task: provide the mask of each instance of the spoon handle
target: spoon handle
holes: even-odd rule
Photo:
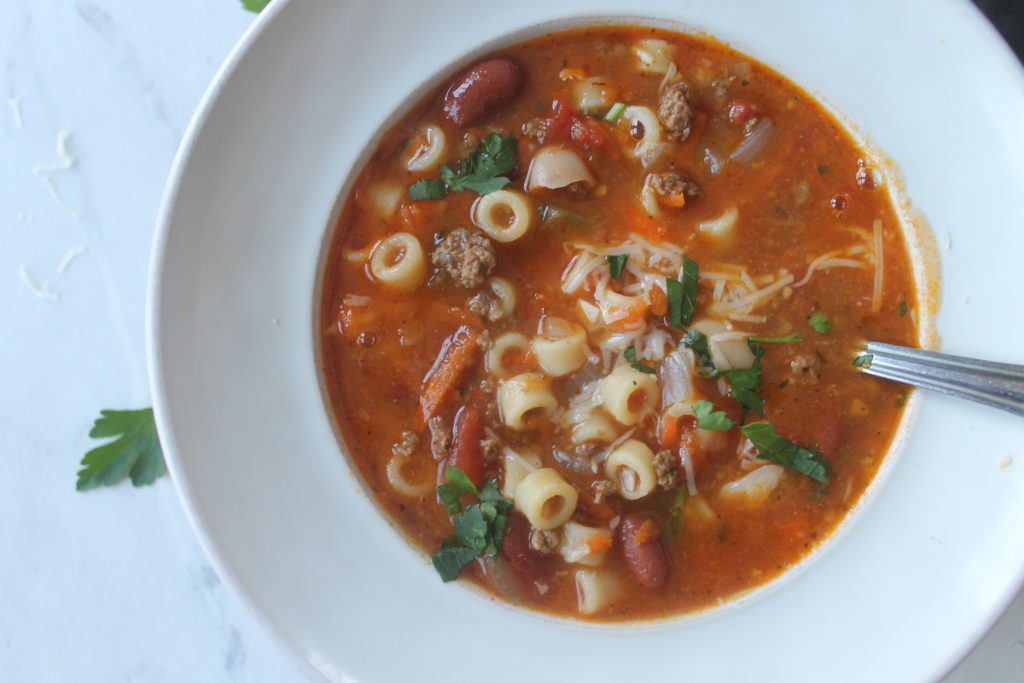
[[[869,342],[865,353],[871,357],[860,367],[869,374],[941,392],[1005,410],[1024,417],[1024,366],[980,360],[877,342]]]

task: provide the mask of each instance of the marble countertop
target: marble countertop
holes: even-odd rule
[[[144,294],[154,219],[168,168],[191,113],[224,56],[254,17],[235,0],[177,0],[172,3],[143,3],[130,0],[6,1],[0,27],[0,208],[0,313],[7,331],[0,340],[0,455],[0,679],[15,681],[299,681],[287,660],[224,589],[199,548],[167,477],[139,490],[127,484],[78,494],[73,486],[80,456],[91,447],[88,431],[100,408],[135,408],[149,405],[143,342]],[[1018,681],[1024,678],[1024,593],[947,681]]]

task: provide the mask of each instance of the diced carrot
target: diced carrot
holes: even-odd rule
[[[475,360],[478,347],[477,340],[480,334],[468,325],[462,325],[444,341],[432,367],[424,379],[420,397],[421,413],[424,422],[428,421],[441,407],[456,387],[461,377]]]
[[[661,534],[661,530],[658,524],[651,519],[646,519],[641,525],[634,535],[633,541],[637,546],[647,542],[658,538]]]
[[[659,287],[655,286],[650,289],[649,295],[651,312],[656,316],[665,316],[668,311],[668,302],[666,293]]]
[[[578,492],[578,503],[589,516],[601,521],[608,521],[615,517],[616,511],[610,506],[606,504],[595,502],[586,490],[580,489]]]
[[[461,469],[478,488],[484,484],[484,473],[485,465],[481,441],[484,431],[484,424],[482,411],[474,406],[466,406],[459,410],[454,422],[453,439],[448,458],[448,464]]]
[[[559,79],[563,81],[574,80],[583,80],[586,76],[586,71],[580,68],[574,68],[568,67],[560,70],[559,75]]]
[[[447,202],[440,200],[423,199],[401,204],[399,211],[399,216],[406,229],[414,233],[423,231],[432,220],[443,214],[447,207]]]
[[[666,413],[662,415],[659,437],[660,445],[664,448],[676,448],[680,442],[680,431],[679,418]]]
[[[627,212],[626,219],[626,223],[630,226],[631,230],[649,238],[660,239],[666,234],[666,229],[661,222],[650,216],[644,211],[640,209],[634,209]]]
[[[680,192],[660,197],[658,200],[660,204],[672,208],[683,208],[686,204],[686,197],[684,193]]]
[[[608,550],[612,544],[612,540],[610,536],[603,534],[593,534],[587,538],[586,542],[590,554],[597,554]]]

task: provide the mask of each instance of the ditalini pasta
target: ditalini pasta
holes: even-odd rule
[[[821,105],[783,76],[709,38],[638,26],[600,25],[511,44],[450,75],[394,120],[356,174],[324,256],[318,335],[323,387],[341,434],[339,445],[393,524],[427,552],[440,579],[470,581],[496,597],[535,610],[594,621],[632,621],[711,609],[782,574],[827,539],[868,488],[902,421],[908,390],[872,378],[850,364],[864,339],[918,345],[919,297],[901,224],[879,165]]]

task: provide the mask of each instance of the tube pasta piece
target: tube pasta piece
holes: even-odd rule
[[[592,412],[572,427],[571,436],[572,442],[577,445],[590,442],[597,442],[612,443],[618,436],[617,430],[610,420],[600,413]]]
[[[527,519],[534,528],[545,530],[554,529],[567,522],[575,510],[578,500],[577,491],[553,468],[539,468],[530,473],[522,479],[515,491],[515,506]]]
[[[534,337],[531,343],[533,353],[544,372],[553,377],[561,377],[577,370],[587,362],[588,355],[587,336],[582,327],[561,318],[546,318],[542,326],[544,334]]]
[[[673,62],[674,47],[665,41],[658,39],[644,39],[636,42],[632,48],[639,61],[640,70],[645,73],[659,75],[666,74]]]
[[[720,492],[720,496],[728,500],[744,499],[752,503],[762,502],[776,488],[784,470],[782,466],[775,464],[768,464],[753,470],[739,479],[723,486]]]
[[[562,541],[558,549],[565,561],[590,566],[600,566],[604,561],[608,551],[612,545],[612,531],[607,528],[592,527],[569,521],[562,528]]]
[[[652,184],[653,174],[647,174],[640,192],[640,201],[642,206],[649,216],[656,218],[661,216],[661,208]]]
[[[517,352],[525,355],[530,353],[530,341],[523,335],[516,332],[509,332],[498,337],[485,355],[485,368],[488,373],[501,378],[512,376],[515,371],[505,365],[505,360],[509,353]]]
[[[519,431],[530,430],[540,420],[548,418],[559,405],[551,390],[549,379],[538,373],[524,373],[504,381],[498,389],[497,398],[499,410],[503,423],[510,428]]]
[[[447,142],[445,134],[442,129],[435,125],[428,125],[423,129],[424,144],[420,144],[406,162],[406,166],[409,171],[417,172],[430,170],[439,165],[444,158],[447,150]]]
[[[577,184],[590,188],[596,184],[596,180],[583,159],[574,151],[560,145],[550,145],[540,149],[531,160],[524,186],[529,193],[537,189],[557,189]]]
[[[518,298],[516,287],[511,281],[506,278],[498,276],[494,276],[489,281],[489,287],[492,293],[499,303],[500,309],[500,314],[497,319],[503,319],[509,317],[514,312]]]
[[[531,200],[521,192],[509,190],[498,190],[479,197],[473,205],[472,216],[474,223],[489,236],[496,241],[504,243],[512,242],[524,236],[533,225],[537,217],[535,208]]]
[[[615,100],[615,88],[610,85],[606,77],[593,76],[577,82],[573,85],[573,93],[577,110],[591,115],[606,111],[612,106]]]
[[[710,319],[702,319],[691,324],[691,328],[700,332],[707,336],[712,360],[716,368],[724,370],[739,368],[748,368],[752,366],[754,357],[747,343],[749,333],[729,331],[721,321]]]
[[[508,448],[504,448],[502,456],[502,480],[501,493],[504,498],[515,501],[516,492],[523,479],[541,466],[540,458],[535,455],[522,455]]]
[[[737,207],[730,207],[717,217],[703,222],[699,223],[697,227],[700,232],[718,240],[730,237],[734,232],[739,214]]]
[[[419,241],[410,233],[399,232],[379,241],[374,248],[370,257],[370,269],[373,276],[383,284],[398,291],[407,292],[416,288],[425,280],[427,272],[425,256]]]
[[[609,414],[622,424],[628,426],[636,425],[645,415],[656,408],[660,398],[660,389],[655,375],[644,373],[634,369],[629,364],[621,364],[601,381],[601,392],[602,404]]]
[[[402,465],[408,460],[397,455],[392,455],[387,464],[386,469],[389,484],[398,492],[409,497],[420,497],[430,492],[431,486],[429,482],[424,482],[420,484],[412,484],[406,479],[401,470]]]
[[[655,112],[648,107],[644,106],[633,105],[626,108],[623,112],[622,120],[626,122],[630,128],[635,128],[639,124],[643,131],[643,136],[636,145],[632,153],[635,158],[639,158],[645,168],[657,160],[666,146],[663,128]]]
[[[593,614],[609,606],[618,595],[620,591],[620,585],[614,574],[606,570],[592,569],[581,569],[576,572],[575,579],[578,602],[578,608],[581,614],[588,615]]]
[[[635,500],[645,497],[657,488],[657,475],[654,465],[654,454],[647,445],[637,439],[628,439],[611,453],[605,463],[605,475],[615,483],[621,496],[629,500]]]
[[[386,218],[392,216],[396,211],[405,192],[404,188],[395,184],[389,184],[379,183],[369,187],[366,192],[366,199],[369,206],[375,213],[382,217]]]

